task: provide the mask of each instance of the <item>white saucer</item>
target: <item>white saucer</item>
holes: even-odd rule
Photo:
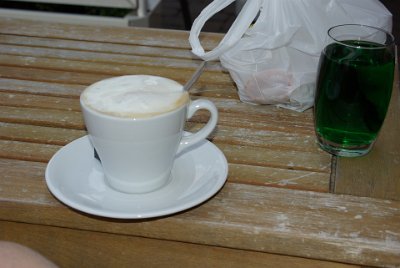
[[[80,211],[94,215],[113,218],[128,219],[148,218],[166,215],[182,211],[202,203],[214,195],[224,184],[227,178],[228,168],[226,159],[222,152],[213,144],[206,140],[198,146],[176,158],[169,183],[162,188],[153,192],[142,194],[126,194],[112,189],[105,183],[100,162],[94,158],[94,149],[86,135],[68,144],[57,152],[48,163],[45,176],[48,187],[52,194],[62,202],[71,207]]]

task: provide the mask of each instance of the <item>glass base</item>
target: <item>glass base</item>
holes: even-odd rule
[[[348,147],[343,147],[345,146],[339,144],[335,144],[329,141],[327,141],[320,137],[317,137],[318,139],[319,146],[325,151],[334,155],[344,157],[357,157],[365,155],[369,153],[373,146],[373,143],[367,145]]]

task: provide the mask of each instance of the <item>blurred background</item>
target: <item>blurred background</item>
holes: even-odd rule
[[[150,26],[152,27],[174,29],[190,29],[190,24],[185,23],[185,17],[189,15],[189,19],[190,23],[198,16],[202,9],[208,5],[213,0],[191,0],[183,1],[187,3],[187,9],[185,12],[185,6],[180,4],[182,1],[178,0],[162,0],[153,13],[150,20]],[[225,33],[229,28],[236,16],[236,8],[234,4],[232,4],[217,14],[207,23],[203,29],[203,31],[210,32],[218,32]],[[381,0],[381,1],[393,15],[393,33],[396,39],[396,43],[400,45],[400,0]]]
[[[79,18],[65,18],[63,22],[88,23],[87,17],[99,16],[111,18],[107,23],[110,25],[133,26],[140,26],[169,29],[189,30],[192,22],[199,14],[213,0],[13,0],[0,0],[0,16],[11,16],[23,18],[28,18],[29,14],[24,12],[35,10],[37,12],[34,18],[43,19],[47,14],[52,13],[57,14],[56,20],[61,19],[64,13],[77,14]],[[237,0],[229,6],[218,13],[207,23],[203,29],[206,32],[211,32],[226,33],[236,16],[237,12],[241,5],[245,0]],[[396,43],[400,44],[400,0],[380,0],[393,14],[393,33],[396,39]],[[120,19],[128,15],[130,11],[134,16],[141,15],[144,19],[125,21]],[[144,10],[140,10],[137,6],[145,6]],[[100,24],[98,21],[93,23]],[[53,22],[55,18],[53,15]]]
[[[154,12],[150,21],[151,22],[150,26],[159,28],[180,29],[190,29],[185,23],[184,19],[185,15],[185,7],[179,3],[183,1],[173,0],[162,0]],[[225,33],[229,28],[236,16],[236,8],[234,4],[232,4],[213,17],[205,26],[202,30],[209,32],[220,32]],[[381,1],[393,15],[393,32],[399,45],[400,37],[400,0],[381,0]],[[207,6],[213,0],[187,0],[188,6],[188,10],[186,11],[190,17],[190,22],[196,18],[203,8]]]

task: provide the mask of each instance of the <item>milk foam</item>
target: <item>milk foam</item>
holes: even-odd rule
[[[100,81],[88,87],[82,94],[82,99],[85,104],[91,108],[99,112],[115,116],[135,118],[136,117],[148,117],[168,112],[173,110],[181,106],[187,102],[189,98],[187,92],[183,92],[183,86],[175,81],[161,77],[145,75],[128,75],[108,79]]]

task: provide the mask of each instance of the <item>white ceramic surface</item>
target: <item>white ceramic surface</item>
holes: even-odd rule
[[[84,92],[81,96],[81,106],[84,119],[90,140],[102,161],[103,171],[109,185],[118,191],[129,193],[144,193],[153,191],[162,187],[168,182],[175,155],[181,151],[188,150],[206,138],[214,129],[218,120],[218,110],[210,100],[198,99],[190,102],[188,97],[177,109],[156,116],[141,118],[132,118],[111,116],[92,109],[84,102]],[[193,116],[197,110],[207,110],[211,113],[208,122],[198,131],[183,137],[183,131],[186,120]]]
[[[128,194],[117,191],[108,186],[105,181],[100,162],[94,158],[94,149],[86,135],[70,143],[58,151],[52,158],[48,164],[45,176],[48,187],[52,194],[62,202],[71,207],[83,212],[99,216],[124,219],[134,219],[155,217],[171,214],[188,209],[205,201],[214,195],[224,184],[227,178],[228,168],[226,159],[222,152],[214,145],[206,140],[192,149],[177,156],[171,174],[169,181],[164,187],[153,192],[141,194]]]

